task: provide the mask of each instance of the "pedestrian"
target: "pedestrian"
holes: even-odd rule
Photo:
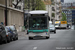
[[[27,34],[29,34],[28,31],[27,29]]]

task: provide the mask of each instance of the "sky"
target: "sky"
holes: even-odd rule
[[[64,0],[64,2],[75,2],[75,0]]]

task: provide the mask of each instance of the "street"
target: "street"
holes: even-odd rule
[[[58,30],[57,29],[56,34],[52,33],[50,35],[50,39],[40,39],[28,40],[27,36],[26,34],[24,38],[24,35],[22,38],[20,35],[19,40],[10,42],[10,43],[0,45],[0,50],[75,50],[75,31],[73,30],[67,30],[63,29],[65,30]]]

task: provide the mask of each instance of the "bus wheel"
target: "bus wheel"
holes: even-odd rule
[[[49,37],[46,37],[46,39],[49,39]]]
[[[54,34],[56,34],[56,31],[54,31]]]
[[[29,40],[32,40],[34,38],[30,37],[29,36]]]

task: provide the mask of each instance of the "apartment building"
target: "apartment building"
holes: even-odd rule
[[[68,9],[62,9],[62,12],[66,14],[67,22],[68,24],[72,25],[72,10]]]
[[[7,0],[7,5],[8,7],[12,7],[12,0]],[[5,5],[6,3],[6,1],[4,0],[0,0],[0,5]]]
[[[0,0],[0,25],[2,22],[4,26],[5,25],[7,24],[7,26],[14,25],[15,25],[18,31],[20,31],[19,28],[20,27],[24,26],[24,20],[23,11],[13,8],[12,4],[12,0],[6,0],[8,1],[4,0]],[[5,14],[6,6],[6,1],[7,3],[7,13],[6,12]],[[7,18],[6,15],[6,13],[7,14]]]
[[[51,0],[42,0],[46,6],[46,10],[48,11],[50,19],[51,21]]]
[[[62,12],[66,14],[66,16],[68,24],[73,25],[75,25],[75,9],[62,9]]]
[[[61,0],[62,3],[64,3],[64,0]]]
[[[56,9],[55,14],[55,20],[61,20],[62,17],[61,12],[62,14],[61,7],[61,0],[54,0],[55,2],[55,11]]]
[[[73,8],[75,8],[75,2],[71,3],[61,3],[62,7],[62,9]]]
[[[56,11],[55,7],[56,8],[55,4],[55,0],[51,0],[51,20],[53,23],[54,25],[55,21]]]
[[[24,0],[22,0],[19,2],[16,8],[20,10],[23,10],[24,4]],[[13,0],[13,4],[16,4],[17,4],[17,0]],[[14,5],[12,6],[15,7]]]
[[[61,15],[61,0],[42,0],[45,2],[46,6],[46,10],[48,11],[49,9],[49,15],[52,22],[53,20],[53,24],[55,20],[61,20],[62,16]],[[47,3],[50,2],[50,4]]]

